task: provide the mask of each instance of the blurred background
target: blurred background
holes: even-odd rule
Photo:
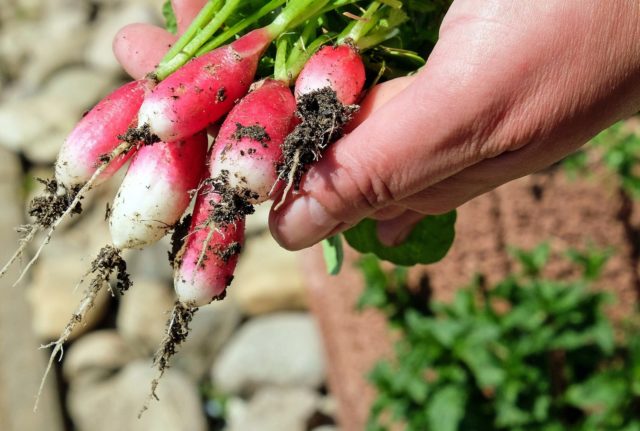
[[[31,411],[49,351],[37,347],[56,339],[78,304],[83,289],[73,290],[98,250],[110,241],[103,215],[122,178],[115,178],[84,202],[85,214],[64,224],[25,282],[12,288],[16,270],[0,282],[0,429],[4,431],[49,430],[114,430],[349,431],[395,429],[424,430],[640,430],[640,349],[636,340],[640,289],[640,188],[638,120],[632,118],[604,132],[577,154],[540,173],[516,181],[471,202],[459,210],[456,241],[449,255],[439,264],[404,271],[349,252],[342,274],[336,277],[327,276],[320,249],[293,254],[279,248],[268,233],[266,206],[249,218],[246,249],[227,299],[201,309],[195,316],[190,336],[159,386],[159,398],[140,420],[136,418],[155,374],[150,361],[162,335],[174,298],[167,256],[168,242],[126,256],[135,286],[121,299],[104,294],[49,376],[38,413]],[[134,21],[162,24],[161,0],[0,0],[0,259],[6,262],[20,238],[14,228],[27,222],[26,203],[41,190],[36,178],[49,178],[60,145],[77,120],[105,94],[127,80],[111,53],[111,41],[119,28]]]

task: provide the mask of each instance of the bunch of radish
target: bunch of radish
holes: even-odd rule
[[[289,0],[272,0],[244,19],[225,24],[240,6],[240,0],[214,0],[207,2],[192,24],[148,78],[124,85],[101,101],[81,120],[64,143],[55,166],[55,179],[48,183],[47,194],[34,203],[33,214],[39,217],[27,229],[24,244],[3,270],[1,276],[39,230],[47,230],[45,240],[21,276],[33,264],[61,221],[71,214],[79,212],[82,198],[130,160],[129,167],[108,215],[112,244],[105,245],[87,273],[91,278],[84,299],[60,338],[54,342],[49,367],[74,327],[79,324],[112,273],[118,274],[121,295],[130,284],[121,250],[145,248],[174,230],[174,249],[171,255],[177,299],[164,341],[155,359],[161,375],[188,331],[188,323],[197,308],[224,297],[243,245],[245,217],[253,212],[253,206],[279,196],[281,203],[290,191],[297,191],[305,171],[343,132],[343,128],[356,110],[366,81],[365,66],[359,52],[393,37],[399,23],[401,1],[373,2],[350,22],[343,32],[333,33],[323,27],[321,18],[336,9],[359,3],[354,0]],[[274,75],[254,82],[261,58],[275,41]],[[269,25],[249,31],[227,45],[221,45],[278,8],[282,9]],[[207,127],[222,120],[214,144],[208,150]],[[184,215],[193,198],[195,202],[192,214]]]

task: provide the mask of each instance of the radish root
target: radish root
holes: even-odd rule
[[[83,283],[86,277],[95,273],[95,277],[91,280],[77,309],[65,327],[60,337],[54,342],[41,346],[41,348],[48,348],[53,347],[45,372],[41,380],[33,410],[37,411],[38,405],[44,386],[47,377],[50,372],[56,357],[59,353],[59,360],[61,360],[63,355],[63,347],[70,337],[74,329],[83,322],[89,312],[93,308],[96,298],[106,283],[113,297],[117,293],[121,295],[133,285],[126,270],[126,263],[121,256],[120,251],[111,246],[105,246],[99,253],[97,257],[91,264],[90,269],[83,277],[79,284]],[[117,273],[117,280],[115,291],[111,287],[109,280],[114,273]]]
[[[64,210],[59,214],[50,213],[46,214],[41,213],[39,209],[31,209],[31,214],[37,216],[37,221],[33,224],[26,225],[23,229],[29,233],[21,240],[19,248],[0,272],[0,279],[6,274],[9,268],[19,257],[23,255],[26,248],[40,230],[48,229],[47,234],[31,260],[26,265],[13,285],[14,287],[18,285],[39,258],[43,250],[49,243],[55,231],[68,216],[82,213],[81,201],[93,188],[98,179],[108,167],[111,161],[129,152],[137,145],[136,141],[129,140],[123,142],[110,153],[103,156],[100,165],[89,180],[81,187],[68,191],[56,184],[55,180],[47,181],[41,180],[45,185],[50,196],[35,199],[34,202],[41,202],[37,199],[50,201],[52,205],[60,206],[61,200],[71,201],[64,205]]]
[[[166,371],[169,367],[169,361],[177,352],[178,346],[186,340],[190,330],[189,326],[198,308],[177,301],[174,306],[167,324],[167,328],[165,336],[161,343],[160,347],[154,357],[154,364],[157,368],[158,372],[157,376],[152,380],[150,393],[139,413],[137,418],[140,418],[149,407],[149,403],[153,400],[159,400],[156,391],[160,381]]]
[[[340,102],[335,91],[328,86],[301,96],[298,101],[296,115],[301,121],[287,137],[282,147],[283,153],[283,160],[278,166],[278,181],[287,180],[286,186],[279,200],[273,209],[277,211],[282,207],[291,190],[298,191],[302,177],[306,172],[311,164],[321,159],[324,153],[331,144],[343,136],[345,126],[359,109],[358,105],[345,105]],[[272,187],[272,193],[276,189],[278,182]]]

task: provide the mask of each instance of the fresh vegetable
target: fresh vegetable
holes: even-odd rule
[[[275,167],[281,157],[281,144],[294,125],[295,101],[288,86],[280,81],[268,79],[257,84],[255,89],[235,106],[221,127],[210,157],[210,178],[198,195],[197,202],[187,240],[176,264],[175,286],[179,299],[186,304],[192,303],[196,306],[205,305],[224,292],[231,279],[242,241],[244,217],[248,212],[252,212],[251,204],[265,201],[276,179]]]
[[[338,100],[344,105],[352,105],[358,101],[364,87],[366,77],[364,64],[357,47],[351,44],[342,44],[334,46],[325,46],[310,58],[302,70],[296,82],[295,89],[296,100],[300,100],[303,96],[328,88],[334,91]]]
[[[195,207],[189,231],[184,244],[177,256],[174,264],[176,269],[174,279],[175,288],[179,301],[189,307],[198,307],[208,304],[213,300],[223,298],[227,287],[231,282],[240,251],[244,242],[244,229],[245,215],[240,216],[230,223],[215,225],[210,222],[211,215],[222,198],[211,185],[201,190]]]
[[[126,84],[116,90],[101,101],[83,117],[65,141],[59,153],[55,166],[55,177],[58,185],[67,190],[71,190],[76,186],[81,186],[88,182],[107,156],[119,146],[122,141],[121,136],[125,134],[130,127],[136,125],[137,114],[144,98],[145,90],[145,85],[143,81],[134,81]],[[133,153],[128,152],[111,160],[109,165],[95,181],[94,185],[107,179],[123,165]]]
[[[109,225],[113,244],[117,249],[142,248],[159,240],[177,223],[188,206],[191,199],[190,192],[196,189],[203,176],[208,142],[205,132],[201,132],[189,138],[170,143],[160,142],[150,146],[143,146],[134,157],[117,194],[109,218]]]
[[[296,103],[291,91],[286,83],[272,79],[266,79],[256,84],[255,89],[244,98],[231,112],[221,128],[212,153],[210,162],[212,179],[218,177],[225,171],[228,175],[228,187],[250,191],[249,202],[256,204],[266,201],[269,197],[269,193],[277,178],[276,165],[282,157],[281,145],[294,126]]]
[[[232,108],[235,101],[246,94],[254,78],[260,58],[272,41],[293,23],[308,12],[306,8],[316,9],[325,5],[328,1],[297,0],[290,2],[270,25],[250,32],[228,45],[218,48],[191,61],[180,68],[159,84],[148,94],[140,109],[138,121],[141,126],[148,126],[151,133],[166,141],[181,139],[204,129],[210,124],[218,120]]]

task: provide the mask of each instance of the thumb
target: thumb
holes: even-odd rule
[[[402,92],[414,79],[407,77],[386,82],[376,86],[366,96],[359,111],[346,128],[352,133],[334,144],[318,163],[311,168],[303,180],[299,193],[289,197],[285,205],[277,211],[272,211],[270,222],[274,236],[283,246],[293,249],[303,248],[314,244],[323,238],[331,235],[364,217],[379,205],[383,206],[382,199],[369,197],[372,192],[373,182],[367,171],[372,167],[364,164],[361,158],[352,157],[349,153],[357,151],[359,138],[362,134],[369,141],[368,130],[371,117]],[[388,152],[378,148],[377,152],[384,156]],[[381,148],[385,143],[380,143]]]
[[[451,112],[446,109],[433,109],[433,104],[443,100],[444,95],[429,94],[435,87],[424,85],[424,78],[419,75],[414,78],[384,84],[370,94],[363,104],[362,114],[357,120],[361,123],[352,132],[330,147],[321,160],[310,168],[301,185],[299,194],[291,196],[279,211],[271,211],[270,225],[273,236],[284,248],[299,249],[311,246],[324,238],[346,229],[379,210],[394,204],[427,186],[425,179],[434,181],[450,168],[447,161],[432,163],[439,158],[443,159],[443,147],[439,145],[425,145],[425,125],[441,125],[447,123]],[[444,136],[450,128],[428,127],[429,141],[445,145],[458,139],[465,140],[460,136]],[[441,173],[433,172],[440,167]]]

